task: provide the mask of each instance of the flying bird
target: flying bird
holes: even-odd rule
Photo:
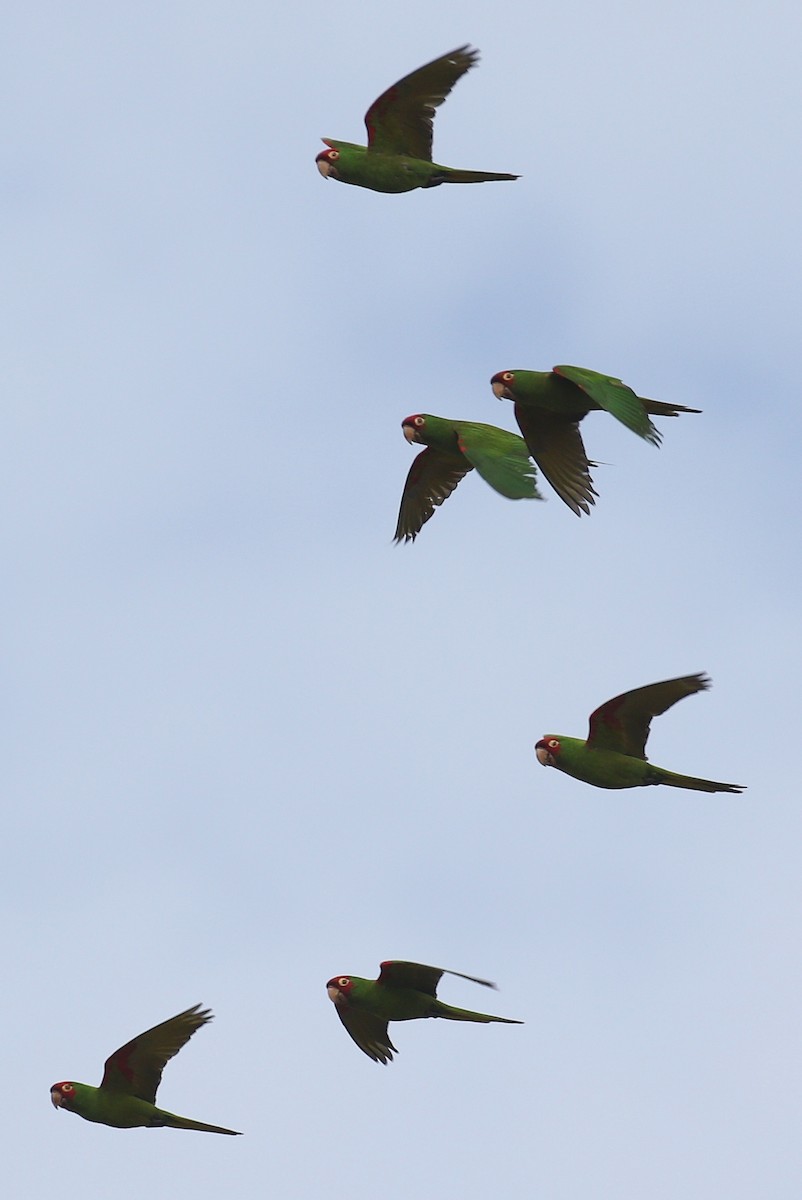
[[[521,370],[497,372],[490,380],[495,397],[514,401],[516,419],[532,456],[558,495],[578,516],[589,513],[596,496],[589,468],[598,465],[587,458],[578,423],[591,411],[606,410],[634,432],[657,447],[662,436],[648,416],[676,416],[680,413],[697,413],[701,410],[640,397],[619,379],[584,368],[562,365],[549,372]]]
[[[474,468],[497,492],[511,499],[529,498],[542,499],[536,487],[536,472],[524,440],[515,434],[487,424],[451,420],[425,414],[417,414],[406,418],[402,423],[403,434],[410,444],[421,444],[426,447],[413,461],[404,486],[395,537],[396,542],[414,540],[424,524],[432,517],[435,508],[447,499],[467,473]]]
[[[369,980],[351,976],[334,976],[326,985],[328,993],[347,1032],[363,1052],[376,1062],[387,1064],[398,1051],[388,1037],[388,1022],[438,1017],[450,1020],[483,1023],[523,1023],[514,1020],[474,1012],[446,1005],[436,998],[436,988],[443,974],[450,974],[493,989],[493,983],[456,972],[405,961],[381,962],[378,980]]]
[[[652,718],[663,713],[680,700],[710,687],[710,679],[703,674],[696,674],[647,685],[624,693],[604,703],[591,714],[587,741],[548,733],[535,745],[537,760],[544,766],[554,767],[579,780],[605,789],[621,789],[659,784],[709,793],[723,792],[736,794],[745,790],[740,786],[677,774],[649,763],[644,753]]]
[[[454,169],[432,162],[433,121],[436,109],[442,104],[460,77],[478,62],[478,51],[464,45],[407,75],[382,94],[369,108],[365,116],[369,144],[365,146],[322,138],[328,148],[317,155],[316,162],[320,173],[327,178],[385,193],[400,193],[447,183],[475,183],[487,181],[518,179],[516,175]]]
[[[103,1077],[99,1088],[67,1080],[55,1084],[51,1087],[51,1100],[54,1106],[75,1113],[89,1121],[120,1128],[147,1127],[169,1127],[240,1136],[236,1131],[188,1119],[156,1107],[155,1098],[165,1064],[179,1051],[196,1031],[212,1019],[212,1013],[198,1004],[139,1035],[114,1052],[106,1061]]]

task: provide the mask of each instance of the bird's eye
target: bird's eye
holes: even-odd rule
[[[331,149],[328,156],[330,161],[334,161],[338,159],[340,155],[338,150]]]
[[[419,428],[425,424],[425,419],[421,416],[416,416],[414,419],[414,425]]]
[[[514,380],[514,372],[510,371],[507,371],[502,374],[502,381],[507,382]]]
[[[549,748],[554,749],[558,747],[559,743],[558,739],[553,739],[549,740],[548,744]]]
[[[70,1083],[64,1083],[62,1090],[64,1094],[71,1093],[74,1089]]]
[[[338,981],[339,986],[342,987],[348,986],[350,981],[348,977],[341,977]]]

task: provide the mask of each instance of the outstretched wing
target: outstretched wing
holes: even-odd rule
[[[361,1050],[372,1059],[385,1065],[393,1059],[393,1053],[399,1053],[390,1040],[388,1033],[388,1021],[367,1011],[357,1008],[335,1006],[340,1019],[350,1036]]]
[[[645,760],[645,747],[652,718],[663,713],[681,699],[710,687],[710,679],[701,673],[656,683],[626,692],[604,703],[591,714],[587,746],[596,749],[612,750]]]
[[[442,104],[459,78],[478,61],[478,52],[465,45],[414,71],[396,83],[372,103],[365,116],[368,139],[368,150],[386,154],[404,155],[428,161],[432,161],[433,120],[437,106]]]
[[[106,1061],[101,1088],[118,1093],[124,1093],[154,1104],[164,1066],[186,1043],[198,1028],[212,1020],[211,1011],[198,1004],[139,1035],[117,1050]]]
[[[441,968],[399,960],[381,962],[378,983],[389,986],[415,989],[436,998],[436,988],[443,974],[450,974],[484,986],[495,988],[495,984],[486,980]]]
[[[597,494],[593,488],[589,467],[596,466],[587,457],[577,421],[569,421],[551,412],[516,402],[514,408],[516,419],[530,453],[545,477],[560,497],[577,515],[588,514]]]
[[[656,446],[660,444],[661,435],[648,416],[642,399],[630,388],[620,380],[588,369],[570,366],[554,366],[553,372],[575,384],[597,405],[615,417],[631,430]]]
[[[461,422],[456,424],[459,449],[489,485],[501,494],[511,499],[526,498],[542,499],[536,487],[536,472],[524,439],[510,432],[483,423]]]
[[[452,453],[428,447],[414,459],[405,482],[394,539],[397,542],[414,540],[424,524],[433,516],[435,507],[441,505],[451,494],[463,478],[473,467],[461,453]]]

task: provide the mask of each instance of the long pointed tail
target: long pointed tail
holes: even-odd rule
[[[439,1017],[451,1020],[479,1023],[499,1023],[522,1024],[522,1021],[484,1014],[458,1008],[436,1001],[436,1005],[430,1016]]]
[[[701,410],[680,405],[657,401],[640,397],[647,413],[652,415],[667,416],[676,416],[682,413],[701,413]]]
[[[504,173],[493,173],[449,168],[445,171],[442,182],[451,183],[476,183],[490,181],[505,181],[518,179],[519,175]]]
[[[659,778],[657,782],[674,787],[710,793],[720,793],[740,794],[745,790],[743,786],[708,780],[673,773],[665,770],[658,769]]]
[[[168,1127],[236,1136],[241,1136],[240,1132],[221,1127],[200,1122],[185,1118],[163,1110],[157,1110],[160,1119],[158,1124]]]

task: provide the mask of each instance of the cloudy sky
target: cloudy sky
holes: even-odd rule
[[[408,4],[62,3],[31,2],[6,9],[0,41],[5,115],[0,177],[3,224],[2,628],[5,828],[2,838],[6,1173],[13,1194],[36,1200],[76,1186],[88,1197],[348,1196],[658,1200],[797,1200],[800,1183],[800,970],[799,615],[800,34],[796,3],[637,0]],[[515,426],[488,386],[494,371],[573,363],[618,375],[643,394],[704,410],[669,422],[659,451],[599,413],[583,425],[600,501],[579,521],[544,484],[545,503],[505,501],[472,474],[409,547],[391,544],[401,491],[413,455],[399,422],[415,411]],[[435,158],[455,166],[521,173],[519,182],[385,196],[321,179],[313,165],[322,135],[361,142],[367,105],[399,76],[469,40],[483,55],[436,116]],[[654,721],[649,757],[671,769],[749,785],[742,798],[671,791],[599,792],[536,764],[532,744],[546,731],[584,736],[590,709],[624,689],[705,669],[715,685]],[[158,1100],[172,1111],[245,1131],[243,1139],[93,1126],[49,1106],[54,1080],[99,1082],[104,1058],[131,1036],[200,1000],[217,1016],[166,1069]],[[336,972],[371,976],[393,956],[496,979],[498,994],[446,978],[443,1000],[525,1020],[523,1027],[421,1022],[393,1028],[399,1059],[385,1069],[362,1056],[341,1027],[323,985]]]

